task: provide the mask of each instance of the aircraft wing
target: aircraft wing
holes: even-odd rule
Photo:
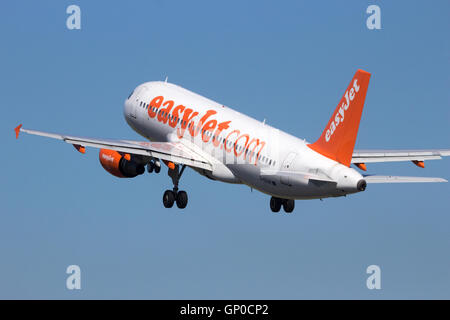
[[[409,161],[416,161],[435,160],[440,159],[444,156],[450,156],[450,149],[432,149],[428,150],[354,150],[351,163],[365,163],[386,162]]]
[[[156,158],[203,169],[212,170],[212,165],[209,161],[187,146],[181,143],[140,141],[120,140],[115,140],[81,137],[24,129],[21,124],[15,129],[16,133],[16,138],[18,138],[19,132],[61,140],[67,143],[74,145],[77,150],[84,153],[84,147],[104,148],[126,153],[142,155]]]

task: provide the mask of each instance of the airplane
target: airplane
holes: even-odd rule
[[[352,164],[361,171],[366,171],[368,163],[402,161],[411,161],[419,167],[424,168],[424,161],[440,159],[444,156],[450,156],[450,149],[412,150],[354,150],[359,126],[371,74],[359,68],[354,75],[321,135],[314,143],[310,143],[241,113],[167,81],[154,81],[141,84],[134,89],[125,101],[123,113],[126,121],[133,130],[143,137],[146,141],[114,140],[82,137],[24,129],[21,124],[15,128],[16,140],[21,132],[60,140],[73,145],[80,153],[85,153],[87,147],[99,148],[99,162],[106,171],[119,178],[133,178],[144,173],[146,168],[149,173],[159,173],[163,162],[166,166],[174,188],[165,191],[163,195],[163,206],[170,209],[175,203],[179,209],[186,208],[188,201],[187,191],[179,190],[180,179],[186,167],[191,168],[208,179],[235,184],[243,184],[270,196],[270,210],[278,213],[282,206],[286,213],[293,212],[296,200],[338,197],[365,191],[368,183],[448,182],[441,178],[367,175],[352,168]]]

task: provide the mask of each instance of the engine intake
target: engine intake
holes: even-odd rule
[[[138,163],[134,161],[129,154],[123,154],[113,150],[105,149],[101,149],[99,153],[99,159],[101,164],[103,168],[111,174],[117,177],[122,178],[132,178],[144,173],[145,171],[144,165]]]

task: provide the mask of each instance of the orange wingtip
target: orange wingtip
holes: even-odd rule
[[[412,162],[417,166],[421,168],[425,168],[425,166],[424,161],[413,160]]]
[[[85,154],[86,150],[84,146],[79,145],[75,144],[73,144],[74,148],[78,151],[83,154]]]
[[[365,163],[355,163],[356,166],[360,169],[364,171],[367,171],[367,168]]]
[[[19,125],[14,129],[16,134],[16,139],[18,139],[21,127],[22,127],[22,124]]]

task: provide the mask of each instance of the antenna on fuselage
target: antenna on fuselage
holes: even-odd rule
[[[262,123],[265,125],[266,121],[265,117]]]
[[[167,75],[164,82],[167,83],[168,79],[168,77]]]

